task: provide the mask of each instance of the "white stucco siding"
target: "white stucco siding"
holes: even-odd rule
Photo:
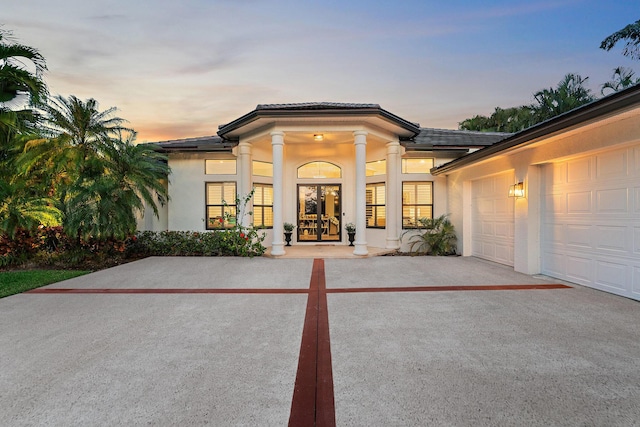
[[[640,144],[633,147],[605,151],[592,155],[546,165],[544,169],[543,180],[544,186],[542,228],[542,272],[551,276],[640,300]]]
[[[205,175],[205,159],[215,157],[205,154],[178,154],[170,156],[169,164],[172,170],[169,186],[170,201],[168,216],[168,225],[170,230],[183,231],[204,231],[206,211],[205,188],[207,182],[216,182],[237,181],[237,175]],[[233,158],[227,154],[226,158]]]

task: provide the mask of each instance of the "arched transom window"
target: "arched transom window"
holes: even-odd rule
[[[298,168],[298,178],[309,178],[313,179],[332,178],[341,178],[341,168],[333,164],[328,162],[317,161],[315,162],[311,162],[303,165]]]

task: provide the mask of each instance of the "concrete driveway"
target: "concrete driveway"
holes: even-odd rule
[[[640,303],[579,286],[557,287],[558,281],[514,273],[510,268],[471,258],[380,257],[354,260],[330,259],[150,258],[45,287],[38,293],[21,294],[0,300],[0,426],[44,425],[51,426],[93,425],[309,425],[309,417],[319,425],[357,426],[478,425],[572,425],[625,426],[640,425]]]

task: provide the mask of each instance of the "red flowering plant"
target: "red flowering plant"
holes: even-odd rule
[[[228,233],[225,240],[230,244],[232,255],[251,257],[264,254],[266,249],[262,243],[266,237],[265,233],[252,225],[247,226],[243,225],[245,218],[253,215],[253,211],[248,211],[248,207],[256,189],[244,196],[236,195],[235,204],[235,209],[223,199],[224,211],[224,220],[228,227],[223,231],[216,231],[223,233]]]

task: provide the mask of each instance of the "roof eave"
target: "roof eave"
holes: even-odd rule
[[[533,126],[494,144],[438,167],[432,168],[430,172],[435,176],[445,174],[480,161],[501,152],[505,152],[532,141],[603,116],[622,110],[640,102],[640,84],[633,87],[605,97]]]
[[[356,116],[379,115],[383,118],[403,128],[413,134],[413,136],[417,135],[420,130],[419,125],[408,121],[385,110],[380,108],[356,108],[352,109],[336,109],[304,110],[266,109],[254,110],[235,120],[227,124],[220,126],[217,135],[223,138],[230,133],[261,118],[272,118],[295,117],[299,118],[323,116],[321,117],[344,116]]]

